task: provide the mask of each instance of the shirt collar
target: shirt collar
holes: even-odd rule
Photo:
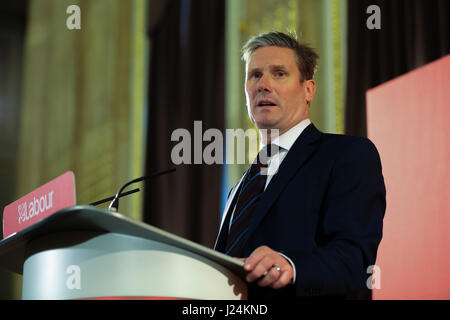
[[[277,145],[282,149],[289,151],[292,146],[297,139],[308,125],[311,124],[311,120],[308,118],[306,118],[291,128],[283,134],[273,140],[272,143]],[[261,143],[260,146],[260,150],[265,147],[265,145]]]

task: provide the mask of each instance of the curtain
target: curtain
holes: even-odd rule
[[[117,192],[119,186],[143,173],[142,162],[141,172],[134,156],[135,127],[139,126],[135,119],[142,120],[142,115],[137,115],[135,96],[136,77],[140,76],[135,70],[137,56],[134,36],[140,32],[135,23],[136,11],[143,0],[123,1],[119,0],[103,1],[86,0],[82,1],[51,0],[47,1],[30,1],[28,26],[25,45],[23,98],[20,126],[17,186],[17,198],[69,170],[74,171],[78,204],[87,204],[107,197]],[[69,16],[66,12],[67,7],[73,4],[79,5],[81,13],[81,30],[67,30],[66,20]],[[130,206],[140,195],[134,195],[120,201],[119,212],[140,219],[139,206]],[[145,37],[145,25],[141,32]]]
[[[198,164],[194,164],[194,121],[201,121],[202,133],[211,127],[224,131],[224,1],[174,0],[172,1],[151,1],[149,8],[149,25],[150,49],[151,53],[148,98],[149,104],[148,121],[146,170],[147,174],[174,167],[178,170],[174,173],[147,182],[145,190],[144,221],[155,226],[209,247],[213,246],[218,231],[221,193],[222,166],[218,164],[207,165],[202,161]],[[171,133],[180,128],[189,131],[191,135],[191,154],[192,164],[174,165],[171,158],[172,149],[180,142],[171,140]],[[204,148],[211,142],[200,142]]]
[[[348,74],[346,96],[346,133],[354,135],[366,136],[366,91],[389,80],[428,63],[450,53],[450,2],[446,0],[395,0],[349,0],[348,7]],[[366,21],[370,15],[365,12],[370,5],[379,5],[381,16],[381,29],[369,30],[366,26]]]
[[[10,203],[16,200],[15,188],[16,184],[15,173],[17,170],[17,156],[18,128],[20,113],[20,103],[22,75],[23,44],[24,40],[26,23],[26,1],[22,0],[13,2],[0,1],[0,121],[0,209],[3,212],[4,207]],[[0,300],[15,298],[20,296],[20,288],[14,284],[18,282],[19,276],[0,267]],[[4,220],[0,218],[0,227],[3,231],[2,221]],[[1,230],[0,233],[3,237],[3,233]]]

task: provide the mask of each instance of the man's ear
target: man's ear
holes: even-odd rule
[[[304,81],[305,98],[307,103],[308,103],[308,106],[313,99],[316,91],[316,85],[315,81],[311,79],[312,80],[308,80]]]

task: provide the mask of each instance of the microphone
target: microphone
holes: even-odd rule
[[[89,205],[94,206],[96,206],[104,203],[109,202],[113,200],[115,196],[114,195],[107,198],[90,203]],[[121,193],[119,196],[119,198],[125,196],[135,193],[141,190],[138,188],[137,188],[130,191],[124,192],[126,193]]]
[[[141,181],[148,180],[149,180],[156,177],[176,171],[175,167],[167,170],[157,172],[152,174],[148,176],[145,176],[138,178],[132,180],[123,185],[116,194],[110,204],[108,208],[108,210],[113,212],[117,212],[119,204],[119,198],[125,188],[130,185]]]

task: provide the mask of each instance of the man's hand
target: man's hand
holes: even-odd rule
[[[247,259],[245,259],[244,270],[249,272],[246,278],[247,282],[252,282],[258,279],[260,279],[257,283],[259,286],[264,287],[269,286],[275,289],[282,288],[291,282],[293,275],[293,269],[290,263],[281,255],[277,252],[266,246],[262,246],[255,249]]]

